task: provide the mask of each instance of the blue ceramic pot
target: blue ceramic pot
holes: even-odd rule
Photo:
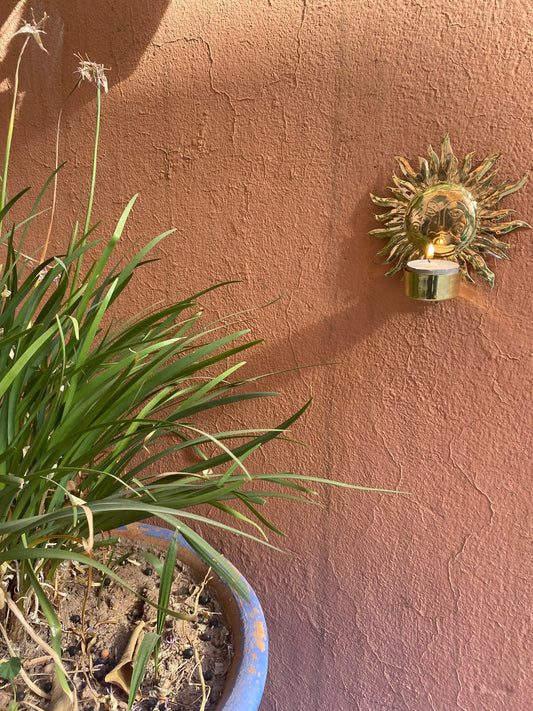
[[[225,692],[215,711],[257,711],[260,704],[266,679],[268,662],[268,641],[265,621],[260,604],[252,588],[242,575],[237,573],[248,591],[250,602],[246,601],[239,596],[225,583],[215,575],[209,584],[214,590],[223,608],[224,613],[231,629],[234,649],[234,654],[230,668]],[[146,524],[137,524],[127,527],[127,537],[133,537],[138,540],[146,537],[155,545],[159,542],[167,546],[174,533],[168,529]],[[209,565],[200,559],[180,535],[179,544],[178,559],[190,567],[200,579],[204,578]]]

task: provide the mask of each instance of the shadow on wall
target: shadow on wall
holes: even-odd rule
[[[132,74],[157,30],[171,0],[129,0],[125,3],[117,3],[112,0],[39,0],[2,0],[0,8],[0,79],[1,93],[7,93],[6,77],[11,80],[21,43],[9,41],[14,32],[20,27],[23,21],[31,21],[32,9],[37,20],[46,12],[48,16],[43,41],[54,63],[54,71],[49,74],[58,74],[61,78],[64,90],[70,90],[74,82],[73,71],[77,63],[73,54],[78,53],[108,67],[120,66],[120,75],[114,74],[109,79],[115,85]],[[30,50],[40,63],[40,51],[35,45]],[[53,39],[46,43],[47,36]]]

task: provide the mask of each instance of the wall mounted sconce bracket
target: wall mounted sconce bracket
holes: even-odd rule
[[[396,157],[403,177],[393,174],[394,188],[390,189],[393,196],[382,198],[371,194],[372,201],[379,207],[387,208],[387,212],[374,216],[385,225],[368,233],[389,242],[377,254],[386,257],[385,262],[392,265],[386,275],[391,276],[403,270],[406,282],[406,293],[413,298],[434,301],[452,298],[457,294],[460,278],[473,283],[472,270],[493,286],[494,274],[488,267],[484,258],[487,254],[497,258],[507,258],[508,243],[501,241],[499,237],[517,228],[530,227],[527,223],[519,220],[504,221],[513,211],[497,209],[497,203],[504,197],[520,189],[526,183],[527,175],[517,181],[495,184],[494,179],[497,171],[492,169],[501,154],[490,155],[476,167],[472,166],[474,153],[469,153],[460,164],[453,151],[447,134],[441,141],[440,157],[429,146],[429,159],[420,159],[420,171],[416,172],[405,158]]]

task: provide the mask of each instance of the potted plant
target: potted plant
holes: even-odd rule
[[[23,254],[24,237],[41,210],[41,201],[57,180],[58,164],[25,219],[12,219],[26,189],[7,199],[8,171],[18,85],[18,67],[27,42],[33,37],[41,47],[42,22],[26,23],[17,33],[25,36],[16,71],[0,198],[0,248],[2,252],[0,282],[0,596],[0,630],[7,635],[30,632],[25,617],[31,607],[49,625],[49,638],[40,640],[54,664],[53,709],[77,709],[76,696],[62,662],[62,628],[50,594],[50,585],[65,560],[127,586],[115,567],[100,560],[96,554],[102,543],[97,536],[154,516],[165,522],[240,596],[250,599],[251,591],[236,570],[192,528],[201,521],[266,543],[265,529],[278,531],[258,510],[269,495],[306,499],[313,478],[287,473],[255,473],[248,465],[248,456],[284,435],[305,410],[307,404],[272,428],[212,431],[202,423],[202,415],[276,394],[254,389],[258,378],[234,378],[244,363],[238,358],[259,341],[249,340],[247,329],[232,330],[225,319],[207,323],[199,303],[211,289],[162,307],[149,308],[123,322],[113,318],[113,307],[137,272],[151,259],[150,251],[170,233],[160,234],[126,261],[115,258],[123,229],[136,198],[130,199],[110,237],[99,240],[91,214],[95,185],[102,89],[108,91],[104,67],[80,57],[79,80],[90,80],[96,87],[97,118],[89,196],[83,225],[74,224],[68,248],[50,257],[48,238],[41,259],[34,261]],[[143,640],[142,652],[137,659],[127,708],[133,705],[140,678],[151,654],[161,644],[162,624]],[[206,504],[253,528],[253,534],[199,512],[197,507]],[[0,670],[0,675],[9,679],[17,674],[21,664],[13,654]],[[161,621],[168,612],[168,594],[151,603]],[[163,464],[166,460],[181,461],[179,471],[165,471]],[[161,589],[171,572],[166,563],[162,566]],[[172,536],[172,561],[178,541]],[[53,199],[48,237],[52,234]]]

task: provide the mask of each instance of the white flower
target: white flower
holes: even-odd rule
[[[39,47],[44,51],[48,53],[42,42],[40,35],[45,33],[42,28],[48,16],[45,12],[40,21],[36,21],[32,11],[32,21],[24,23],[21,28],[14,33],[13,37],[20,34],[25,34],[33,36]]]
[[[103,64],[98,64],[93,62],[88,59],[84,59],[79,55],[75,55],[79,61],[79,65],[74,73],[79,74],[81,80],[86,79],[91,83],[104,89],[107,94],[108,90],[108,85],[107,78],[105,75],[105,71],[109,71],[109,69],[105,68]]]

